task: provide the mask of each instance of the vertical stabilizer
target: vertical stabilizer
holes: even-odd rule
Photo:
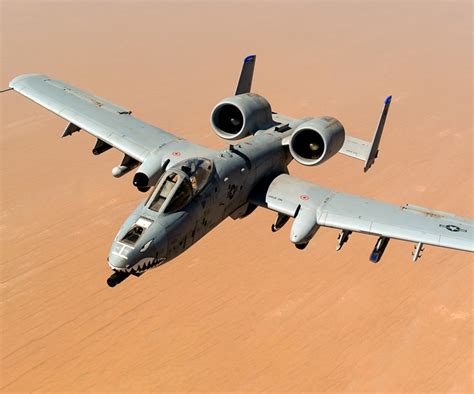
[[[236,95],[247,93],[249,93],[251,90],[252,81],[256,58],[256,55],[250,55],[245,58],[237,87],[235,94]]]
[[[374,162],[376,157],[377,157],[379,144],[380,142],[384,127],[390,105],[392,96],[388,96],[385,100],[383,109],[376,131],[373,137],[372,143],[370,149],[370,150],[365,163],[364,172],[367,172]]]

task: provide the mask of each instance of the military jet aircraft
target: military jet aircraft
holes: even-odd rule
[[[142,192],[151,191],[125,221],[113,241],[108,258],[108,263],[113,272],[106,282],[113,287],[131,275],[138,276],[177,257],[229,216],[234,219],[247,217],[259,206],[276,212],[276,219],[270,229],[275,232],[279,230],[293,217],[289,240],[299,249],[304,249],[320,227],[332,227],[341,230],[336,249],[340,250],[353,231],[376,236],[377,240],[369,258],[376,264],[381,258],[391,238],[414,242],[413,262],[419,258],[425,244],[469,251],[474,251],[473,220],[412,205],[394,205],[331,190],[289,175],[288,166],[292,159],[305,166],[321,165],[338,153],[363,161],[366,172],[376,159],[392,96],[387,97],[372,141],[368,142],[346,134],[343,125],[331,116],[308,117],[297,119],[272,111],[270,103],[263,97],[250,92],[256,58],[253,54],[245,58],[235,94],[219,102],[212,111],[210,119],[212,127],[217,135],[230,143],[227,149],[215,151],[181,139],[161,129],[143,122],[132,116],[131,111],[45,75],[31,74],[17,76],[10,83],[10,89],[18,92],[68,121],[62,137],[84,130],[98,138],[91,152],[98,156],[113,147],[124,153],[123,161],[111,170],[114,177],[120,177],[138,167],[133,179],[133,185]]]

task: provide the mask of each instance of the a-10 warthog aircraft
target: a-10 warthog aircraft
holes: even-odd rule
[[[387,97],[372,141],[368,142],[346,134],[342,124],[333,117],[325,116],[296,119],[274,112],[266,98],[250,92],[256,56],[248,56],[244,61],[235,95],[221,100],[211,112],[211,125],[218,136],[232,143],[226,150],[216,151],[191,143],[132,117],[131,111],[44,75],[32,74],[18,76],[9,83],[11,88],[55,113],[69,122],[62,135],[69,136],[82,129],[97,138],[92,154],[99,155],[113,147],[124,153],[123,161],[111,171],[114,177],[120,177],[138,167],[133,179],[133,185],[143,192],[152,191],[127,218],[113,241],[108,258],[108,264],[114,272],[106,282],[113,287],[131,275],[137,276],[178,256],[229,216],[235,219],[247,216],[260,206],[274,211],[277,215],[271,231],[278,231],[293,217],[289,240],[299,249],[304,249],[321,226],[340,229],[337,251],[345,244],[353,231],[378,236],[369,260],[379,262],[391,238],[416,242],[412,260],[417,261],[425,244],[469,251],[474,249],[473,220],[412,205],[394,205],[334,191],[290,176],[287,168],[292,159],[306,166],[320,165],[339,152],[365,162],[364,172],[368,170],[376,158],[391,99]]]

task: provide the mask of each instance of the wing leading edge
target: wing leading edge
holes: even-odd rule
[[[295,217],[294,228],[297,221],[311,224],[301,228],[307,228],[311,237],[319,226],[325,226],[345,230],[347,236],[352,231],[379,236],[381,241],[391,238],[418,243],[418,255],[423,244],[431,245],[474,252],[474,221],[445,212],[435,211],[412,205],[399,206],[357,196],[338,192],[283,174],[273,180],[267,191],[263,201],[255,201],[259,204],[285,215]]]
[[[155,149],[170,142],[178,140],[176,136],[143,122],[132,116],[130,110],[118,106],[102,98],[89,94],[63,82],[51,79],[47,75],[31,74],[25,74],[14,78],[8,86],[16,91],[61,117],[70,122],[62,135],[66,136],[82,129],[98,138],[95,154],[101,153],[111,147],[115,147],[129,157],[141,162]]]

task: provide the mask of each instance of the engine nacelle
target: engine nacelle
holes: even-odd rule
[[[311,166],[320,164],[327,160],[338,152],[344,144],[345,136],[344,128],[338,120],[332,117],[325,116],[311,119],[297,127],[290,139],[289,148],[293,158],[301,164]]]
[[[162,155],[157,155],[155,156],[151,156],[145,159],[138,169],[134,176],[133,181],[133,185],[137,187],[140,191],[147,191],[150,187],[154,186],[164,171],[166,166],[162,161]]]
[[[214,108],[211,114],[211,124],[216,134],[220,137],[227,140],[238,140],[256,132],[257,130],[270,128],[273,124],[271,107],[268,101],[264,97],[251,93],[246,93],[227,98],[218,103]]]

